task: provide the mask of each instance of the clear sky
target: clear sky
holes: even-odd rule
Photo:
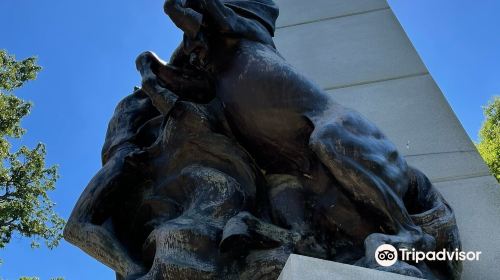
[[[57,204],[57,211],[66,219],[84,187],[100,167],[100,151],[108,121],[118,101],[131,92],[134,86],[140,83],[134,64],[135,57],[144,50],[152,50],[167,59],[182,37],[162,12],[162,0],[134,1],[99,0],[72,1],[64,0],[0,0],[0,47],[14,54],[20,59],[36,54],[44,69],[37,80],[26,85],[17,94],[36,103],[32,113],[22,124],[29,130],[21,144],[33,145],[38,141],[46,142],[48,149],[48,163],[59,164],[61,176],[56,191],[50,195]],[[389,0],[391,5],[410,38],[471,138],[475,139],[483,117],[481,107],[495,94],[500,94],[500,37],[498,31],[500,24],[500,1],[494,0]],[[0,276],[5,279],[16,280],[23,275],[40,276],[43,280],[62,275],[68,280],[91,279],[113,279],[113,272],[64,241],[53,252],[43,248],[32,251],[27,240],[15,238],[7,248],[0,251],[0,257],[5,262],[0,268]]]

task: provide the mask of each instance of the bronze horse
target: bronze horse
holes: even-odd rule
[[[142,88],[119,103],[109,126],[103,151],[103,167],[89,183],[76,205],[65,229],[65,238],[116,271],[118,279],[242,279],[247,280],[276,279],[291,252],[372,268],[432,279],[459,279],[462,265],[457,261],[411,264],[400,261],[390,267],[382,267],[374,260],[377,246],[386,243],[401,248],[413,248],[424,251],[461,249],[453,211],[425,175],[408,165],[393,145],[376,126],[356,112],[341,105],[287,62],[276,49],[273,38],[278,9],[272,0],[166,0],[164,8],[175,24],[184,31],[184,39],[168,64],[149,52],[140,55],[136,62],[143,79]]]

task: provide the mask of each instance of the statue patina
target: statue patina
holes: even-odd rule
[[[374,124],[355,111],[342,106],[313,82],[300,73],[279,54],[272,40],[279,11],[273,0],[166,0],[164,11],[184,33],[184,39],[167,64],[153,53],[145,51],[135,61],[142,78],[142,88],[120,102],[110,123],[103,151],[103,167],[90,182],[77,203],[65,230],[66,239],[117,272],[117,279],[161,280],[167,279],[276,279],[290,254],[295,253],[370,268],[429,279],[460,279],[461,263],[457,261],[441,261],[410,263],[399,261],[391,267],[380,266],[375,260],[375,250],[382,244],[425,251],[453,250],[461,248],[457,225],[451,208],[424,174],[408,165],[395,147]]]

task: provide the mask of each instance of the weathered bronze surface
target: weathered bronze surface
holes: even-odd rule
[[[294,253],[429,279],[460,279],[461,263],[456,261],[408,263],[400,261],[389,267],[382,267],[375,260],[375,251],[380,244],[391,244],[397,248],[413,248],[423,251],[454,250],[461,247],[453,211],[424,174],[409,166],[393,145],[377,127],[358,113],[335,102],[332,98],[283,59],[272,41],[278,9],[272,0],[167,0],[164,7],[166,13],[184,33],[184,39],[167,64],[150,52],[141,54],[136,62],[142,77],[142,88],[120,102],[110,123],[102,153],[103,167],[92,179],[77,203],[65,230],[65,238],[117,272],[117,279],[276,279],[289,255]]]

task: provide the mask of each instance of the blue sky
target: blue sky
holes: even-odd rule
[[[135,1],[97,0],[76,1],[60,0],[0,0],[0,24],[2,28],[0,46],[21,59],[35,54],[44,68],[37,80],[28,84],[15,93],[35,103],[32,114],[22,123],[29,131],[21,143],[32,146],[39,141],[46,143],[48,148],[48,163],[60,165],[61,178],[56,191],[50,195],[57,203],[57,211],[67,219],[74,204],[87,182],[100,167],[100,150],[108,121],[118,101],[140,83],[134,64],[135,57],[144,50],[152,50],[167,59],[182,37],[162,12],[162,0]],[[481,108],[494,94],[500,94],[500,38],[498,34],[500,2],[495,0],[472,1],[468,0],[389,0],[391,5],[410,38],[471,138],[475,139],[483,117]],[[113,279],[114,273],[64,241],[53,252],[43,248],[35,250],[30,249],[28,240],[15,238],[7,248],[0,251],[0,257],[5,262],[0,268],[0,277],[12,280],[24,275],[35,275],[45,279],[63,275],[67,280],[90,279]]]

